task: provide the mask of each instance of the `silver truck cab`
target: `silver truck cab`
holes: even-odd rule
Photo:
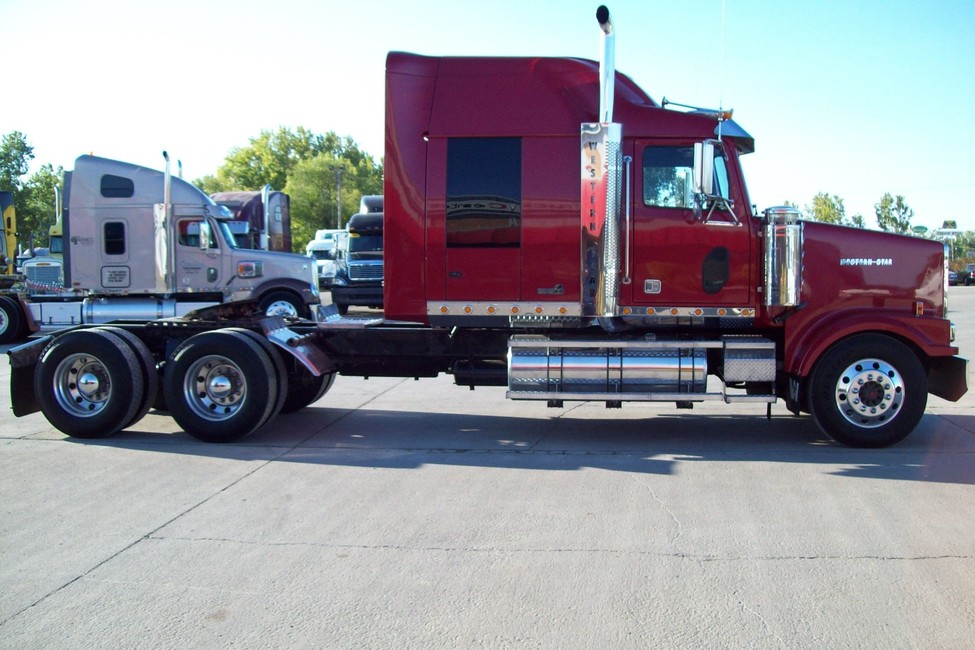
[[[264,310],[274,309],[299,316],[309,316],[320,301],[314,264],[304,255],[239,248],[230,227],[233,215],[192,184],[159,171],[119,161],[83,155],[76,160],[74,171],[65,173],[64,226],[65,288],[97,295],[117,296],[164,295],[215,303],[254,298]]]

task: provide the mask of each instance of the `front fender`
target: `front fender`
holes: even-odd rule
[[[801,377],[808,376],[817,361],[828,348],[840,340],[855,334],[870,332],[886,334],[905,342],[925,358],[952,357],[958,353],[958,348],[950,345],[950,324],[946,319],[917,317],[899,310],[857,309],[834,312],[815,319],[795,323],[791,320],[786,322],[786,341],[783,368],[787,373]]]
[[[274,278],[266,281],[257,286],[248,295],[255,300],[259,301],[261,297],[273,291],[281,290],[285,290],[299,295],[306,304],[313,305],[320,303],[320,296],[317,292],[313,292],[310,284],[297,279],[287,278]]]

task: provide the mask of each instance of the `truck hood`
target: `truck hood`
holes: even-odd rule
[[[273,251],[267,251],[259,249],[235,248],[235,255],[238,257],[244,257],[274,262],[280,264],[310,264],[315,262],[314,258],[302,254]]]
[[[912,311],[917,302],[923,302],[925,311],[930,309],[941,314],[945,296],[945,266],[944,245],[939,242],[908,236],[815,222],[803,222],[803,272],[802,301],[811,306],[819,304],[901,308]]]

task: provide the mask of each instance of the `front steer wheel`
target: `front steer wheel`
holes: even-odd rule
[[[200,333],[188,339],[178,348],[167,365],[164,380],[164,395],[171,415],[184,431],[202,441],[224,443],[239,440],[264,424],[275,408],[279,408],[277,369],[265,349],[244,332],[228,330]]]
[[[267,316],[278,316],[300,318],[307,318],[311,312],[298,295],[285,291],[273,291],[260,299],[258,305],[259,310]]]
[[[144,402],[145,384],[141,361],[126,341],[108,330],[76,330],[58,337],[45,349],[38,361],[34,379],[34,389],[43,414],[53,426],[69,436],[80,438],[97,438],[110,435],[134,422]]]
[[[924,370],[916,355],[903,344],[889,337],[878,335],[858,335],[839,342],[826,352],[816,366],[808,382],[808,402],[813,418],[822,431],[840,443],[854,447],[885,447],[901,441],[915,429],[925,411],[927,396],[927,382]]]

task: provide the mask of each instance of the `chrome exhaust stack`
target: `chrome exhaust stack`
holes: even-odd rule
[[[764,305],[768,307],[794,307],[800,305],[803,266],[802,255],[802,226],[798,209],[786,206],[765,209],[765,218],[766,224],[764,256],[765,277],[764,282]]]
[[[171,167],[170,158],[167,151],[163,151],[162,154],[165,160],[164,177],[164,196],[163,203],[168,206],[171,202]]]
[[[598,118],[599,122],[607,123],[612,122],[615,84],[615,37],[609,11],[606,6],[602,5],[597,9],[596,18],[602,32],[602,56],[600,62],[600,105]]]
[[[172,271],[175,267],[175,227],[172,216],[171,191],[172,180],[170,158],[167,152],[162,152],[165,161],[163,203],[154,205],[155,255],[155,289],[156,293],[171,294],[175,293],[177,288],[174,275]]]
[[[622,153],[622,125],[612,122],[615,85],[615,40],[609,10],[604,6],[600,6],[596,16],[602,32],[602,59],[600,63],[600,99],[598,121],[581,125],[581,296],[581,313],[583,317],[599,319],[600,325],[611,332],[619,329],[618,324],[606,320],[618,316],[620,285],[621,242],[625,236],[620,223],[623,158]]]
[[[271,184],[265,184],[261,192],[262,208],[263,212],[262,217],[262,225],[259,244],[260,248],[264,250],[269,250],[269,243],[270,223],[271,223],[269,202],[272,189]]]

